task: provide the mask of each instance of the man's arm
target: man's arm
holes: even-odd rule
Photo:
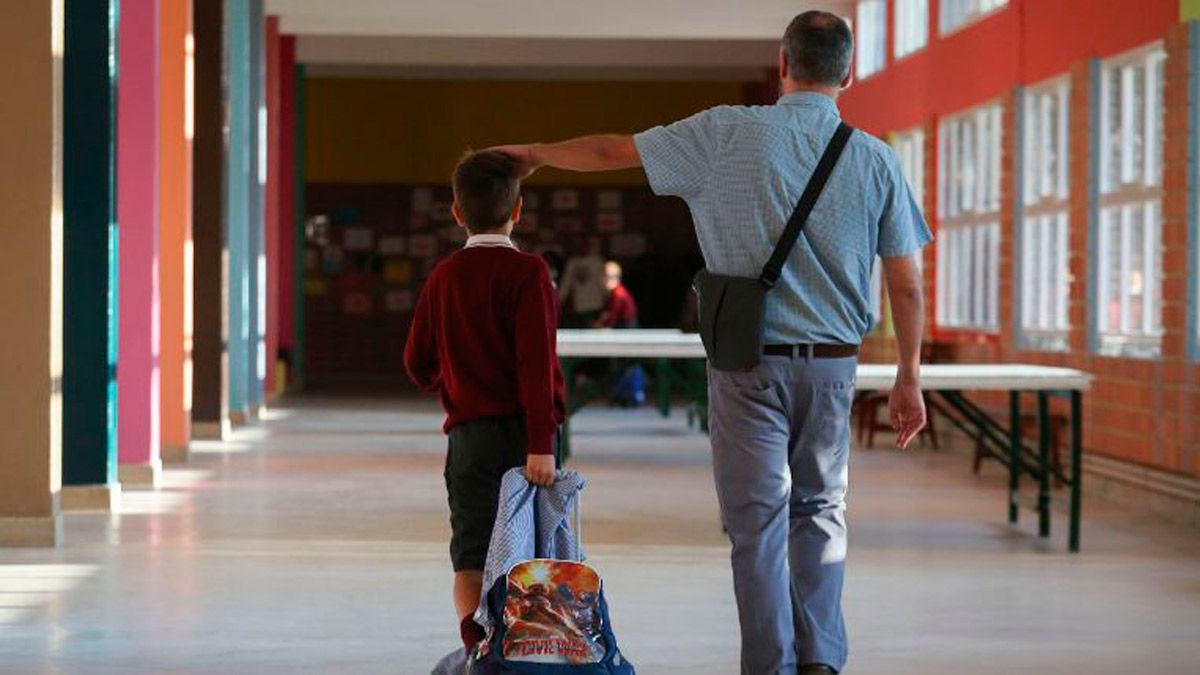
[[[924,305],[920,272],[914,255],[890,258],[882,258],[899,354],[897,378],[889,399],[889,409],[892,426],[898,432],[897,445],[903,449],[926,424],[926,412],[919,384],[920,354],[924,320]]]
[[[641,166],[642,162],[632,136],[620,134],[604,134],[580,137],[556,143],[544,143],[498,146],[490,149],[506,153],[517,159],[520,177],[524,178],[538,169],[546,166],[574,171],[589,172],[633,168]]]

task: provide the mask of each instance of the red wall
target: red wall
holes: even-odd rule
[[[841,99],[841,110],[848,121],[876,135],[914,127],[931,117],[949,114],[996,98],[1019,84],[1029,84],[1065,72],[1074,60],[1116,54],[1160,38],[1169,27],[1179,22],[1179,0],[1013,0],[1003,9],[942,38],[937,35],[937,0],[930,0],[930,42],[925,48],[896,61],[890,54],[886,69],[855,84]]]

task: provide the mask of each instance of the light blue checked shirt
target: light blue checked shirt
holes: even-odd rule
[[[785,95],[774,106],[720,106],[634,136],[651,187],[656,194],[679,196],[688,203],[708,270],[718,274],[758,277],[840,119],[834,100],[819,94],[803,92]],[[767,296],[765,335],[767,344],[831,343],[858,344],[875,323],[870,300],[870,281],[875,257],[898,257],[913,254],[933,239],[890,146],[858,130],[847,145],[788,260],[779,283]]]

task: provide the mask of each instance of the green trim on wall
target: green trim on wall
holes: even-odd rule
[[[73,2],[67,4],[64,20],[63,113],[63,363],[62,478],[65,485],[109,485],[117,482],[117,335],[118,231],[116,217],[116,121],[118,12],[115,0],[104,2]]]

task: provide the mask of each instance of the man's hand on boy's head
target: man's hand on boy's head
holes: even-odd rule
[[[524,144],[520,145],[512,145],[494,146],[486,150],[501,152],[510,156],[516,161],[517,174],[519,179],[523,179],[527,177],[539,168],[539,164],[536,161],[532,150],[533,146],[529,144]]]
[[[544,487],[549,487],[554,484],[556,472],[554,456],[549,454],[543,455],[529,454],[527,458],[525,473],[528,481],[533,484]]]

